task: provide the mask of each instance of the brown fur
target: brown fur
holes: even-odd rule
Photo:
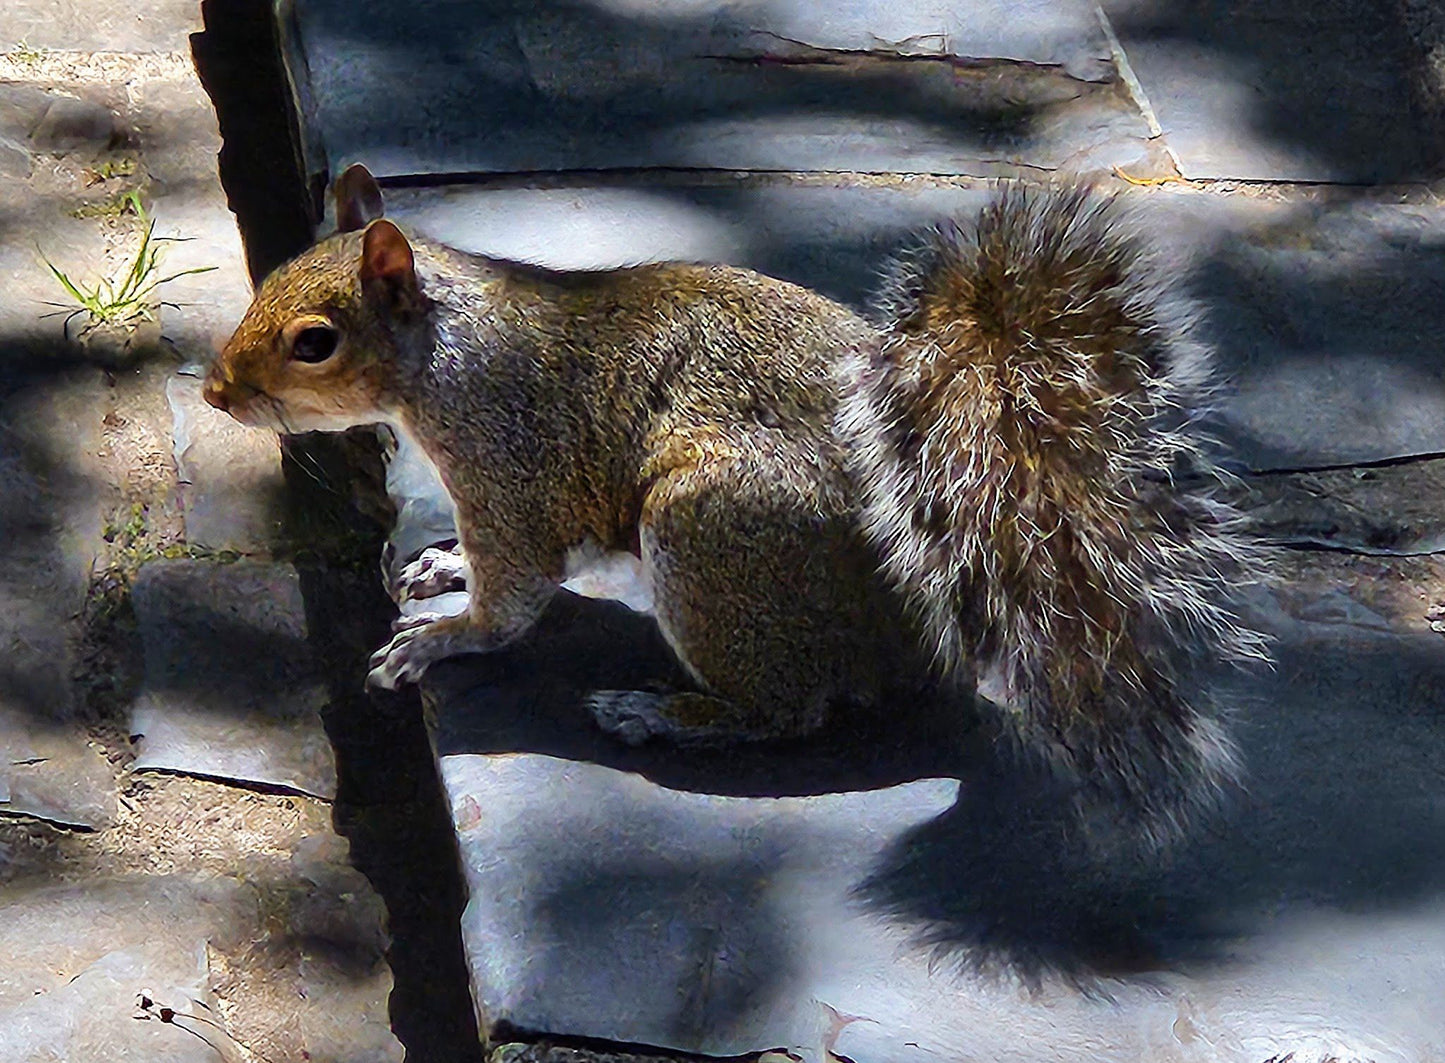
[[[1249,649],[1220,594],[1243,557],[1217,509],[1168,485],[1173,462],[1198,456],[1188,437],[1165,423],[1202,379],[1202,354],[1186,345],[1107,212],[1087,196],[1003,197],[968,238],[943,233],[895,270],[885,328],[796,285],[729,267],[667,264],[591,273],[560,273],[482,258],[401,235],[367,206],[367,183],[349,174],[354,199],[340,214],[354,230],[331,237],[268,279],[210,375],[207,398],[245,420],[286,430],[385,421],[413,434],[437,465],[456,504],[472,599],[467,620],[404,631],[378,659],[377,675],[388,684],[414,677],[440,655],[501,645],[530,626],[562,576],[565,552],[583,542],[639,552],[651,571],[659,626],[710,697],[675,699],[670,712],[688,727],[765,734],[806,732],[839,702],[877,700],[899,681],[918,681],[931,652],[942,674],[966,680],[976,672],[1023,740],[1139,818],[1155,840],[1173,835],[1199,794],[1215,793],[1231,772],[1227,743],[1179,691],[1191,661],[1218,648]],[[336,331],[335,354],[313,364],[292,353],[297,332],[317,317]]]

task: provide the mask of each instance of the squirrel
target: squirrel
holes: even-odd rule
[[[894,259],[870,317],[793,283],[730,266],[669,263],[570,273],[484,257],[407,234],[385,216],[377,182],[358,164],[335,182],[338,230],[266,278],[204,383],[205,399],[242,422],[290,433],[383,423],[410,434],[434,463],[454,504],[470,607],[459,617],[422,616],[374,656],[368,683],[395,688],[446,655],[499,649],[529,629],[563,579],[566,554],[583,543],[637,554],[652,584],[658,626],[699,689],[674,692],[595,692],[590,707],[601,724],[634,742],[656,734],[694,740],[804,735],[846,706],[879,702],[913,679],[969,690],[1002,737],[1069,783],[1085,818],[1102,806],[1152,848],[1172,842],[1239,781],[1239,762],[1220,714],[1189,691],[1201,665],[1266,657],[1265,639],[1240,620],[1233,591],[1253,579],[1258,557],[1230,508],[1215,497],[1224,473],[1206,456],[1195,424],[1211,393],[1211,354],[1193,335],[1189,306],[1150,259],[1115,198],[1087,188],[1004,186],[975,219],[936,226]]]

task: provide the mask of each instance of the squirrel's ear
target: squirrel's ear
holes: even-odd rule
[[[417,292],[413,252],[403,233],[391,221],[379,220],[369,226],[365,232],[359,273],[364,291],[384,293],[384,297],[393,302],[410,301]]]
[[[333,185],[338,232],[350,232],[360,230],[372,221],[381,218],[384,212],[383,197],[377,182],[364,165],[356,163],[343,172]]]

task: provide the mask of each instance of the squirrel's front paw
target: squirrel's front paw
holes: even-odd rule
[[[440,616],[436,614],[419,614],[398,619],[394,636],[387,645],[372,655],[366,683],[367,687],[394,690],[402,684],[416,682],[433,663],[446,657],[473,652],[486,652],[493,648],[491,639],[472,625],[466,616]]]
[[[396,578],[393,590],[393,598],[398,601],[423,599],[466,588],[467,563],[459,548],[447,549],[428,547],[415,559],[402,568]]]

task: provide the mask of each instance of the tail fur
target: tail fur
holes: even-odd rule
[[[1199,450],[1192,424],[1209,396],[1210,352],[1189,338],[1190,310],[1164,283],[1166,272],[1148,261],[1114,200],[1086,191],[1013,189],[1001,193],[972,224],[944,226],[895,262],[879,304],[889,337],[878,354],[858,370],[859,386],[844,411],[865,493],[864,529],[882,554],[885,571],[915,612],[943,673],[971,675],[1027,752],[1040,753],[1090,824],[1120,825],[1149,844],[1166,844],[1237,780],[1237,760],[1225,729],[1192,693],[1191,675],[1202,662],[1263,657],[1263,639],[1241,624],[1229,601],[1255,564],[1231,510],[1210,496],[1221,475]]]

